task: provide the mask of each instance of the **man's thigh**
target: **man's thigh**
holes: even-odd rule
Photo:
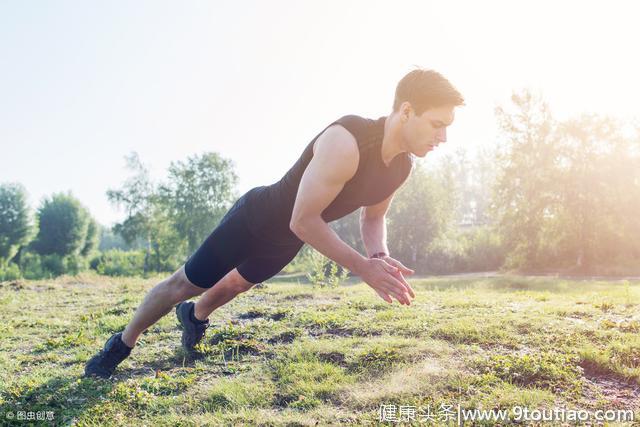
[[[247,281],[253,284],[261,283],[274,276],[280,272],[283,268],[291,262],[304,244],[302,243],[288,247],[276,246],[268,247],[263,245],[260,249],[259,256],[254,256],[247,259],[237,267],[238,273]]]
[[[217,226],[185,264],[185,273],[188,279],[192,284],[206,289],[212,287],[232,270],[251,257],[255,252],[258,243],[248,231],[242,210],[234,205]]]

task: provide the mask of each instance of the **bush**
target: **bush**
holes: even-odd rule
[[[314,286],[329,287],[335,287],[348,278],[348,271],[338,265],[338,264],[322,255],[322,254],[314,250],[310,264],[310,270],[306,276]]]
[[[466,249],[466,258],[465,262],[466,266],[466,271],[494,271],[500,269],[504,263],[506,256],[506,251],[501,241],[499,234],[486,227],[480,227],[466,234],[465,236],[467,240]]]
[[[89,269],[89,263],[87,258],[79,255],[72,255],[64,258],[64,274],[68,274],[75,275],[85,270]]]
[[[426,257],[426,262],[418,269],[428,273],[443,274],[449,274],[464,271],[465,265],[465,249],[464,240],[459,238],[459,236],[452,236],[439,238],[433,241],[427,250]]]
[[[22,272],[23,277],[27,279],[35,280],[40,279],[45,277],[41,256],[35,253],[31,252],[25,252],[21,255],[20,262],[20,268]]]
[[[13,263],[9,263],[6,267],[0,267],[0,281],[6,281],[15,280],[21,278],[21,273],[18,265]]]
[[[21,256],[20,267],[24,278],[32,280],[46,279],[59,276],[66,273],[65,259],[59,255],[55,254],[47,255],[42,255],[30,252],[26,252]]]
[[[90,265],[91,269],[95,270],[100,274],[111,276],[131,276],[144,274],[144,261],[145,255],[143,251],[124,251],[117,249],[112,249],[102,253],[91,261]]]
[[[434,240],[427,250],[426,262],[417,269],[427,273],[444,274],[498,270],[505,263],[505,250],[500,240],[499,235],[487,227],[478,227],[467,231],[450,233]]]
[[[87,259],[79,255],[72,255],[64,257],[57,254],[42,255],[32,252],[26,252],[21,255],[19,267],[24,278],[32,280],[47,279],[56,277],[65,274],[75,275],[88,269],[88,263]]]
[[[46,277],[56,277],[62,275],[66,273],[66,265],[65,258],[57,254],[51,254],[49,255],[41,255],[41,263],[45,278]]]

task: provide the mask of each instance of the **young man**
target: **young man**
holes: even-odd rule
[[[293,259],[305,242],[323,254],[362,278],[383,299],[389,303],[396,299],[399,303],[409,305],[415,294],[402,275],[414,272],[389,255],[386,240],[385,215],[395,192],[407,178],[412,168],[414,155],[423,157],[446,139],[446,129],[453,121],[455,107],[464,104],[462,96],[443,76],[432,70],[417,69],[407,74],[397,85],[393,110],[389,116],[373,120],[352,116],[343,117],[328,126],[310,142],[298,160],[279,182],[268,186],[256,187],[238,199],[204,243],[177,272],[157,285],[147,294],[124,331],[109,338],[103,349],[86,363],[85,374],[109,378],[117,365],[129,355],[139,336],[177,305],[176,314],[183,328],[182,345],[189,352],[203,338],[210,313],[243,292],[275,275]],[[346,215],[363,206],[361,213],[361,230],[368,257],[363,256],[340,239],[327,223]],[[201,294],[201,298],[195,303],[186,300]]]

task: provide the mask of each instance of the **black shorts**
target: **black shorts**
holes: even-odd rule
[[[254,235],[247,229],[247,209],[256,209],[256,206],[247,206],[247,193],[231,207],[219,224],[185,264],[185,273],[190,282],[197,286],[208,289],[214,285],[230,271],[236,268],[242,277],[250,283],[260,283],[276,275],[295,257],[305,242],[299,240],[286,245],[276,244]]]

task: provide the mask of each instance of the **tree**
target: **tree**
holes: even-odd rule
[[[622,122],[609,117],[584,114],[560,124],[560,151],[555,173],[555,189],[560,201],[553,211],[557,219],[556,225],[549,234],[555,235],[557,257],[569,263],[580,271],[591,272],[603,266],[612,266],[617,263],[639,258],[637,239],[628,238],[638,234],[639,222],[637,212],[640,189],[638,182],[640,167],[640,156],[633,154],[633,140],[622,135]]]
[[[190,157],[185,161],[172,162],[168,171],[168,182],[159,188],[159,195],[162,205],[168,209],[168,213],[177,232],[186,238],[189,253],[193,253],[215,227],[237,196],[234,191],[238,179],[233,169],[232,161],[222,158],[219,154],[210,152]]]
[[[107,191],[107,196],[110,202],[117,207],[124,207],[126,214],[126,219],[121,223],[115,225],[114,230],[117,234],[121,235],[128,244],[133,244],[137,238],[141,237],[145,239],[147,250],[150,246],[151,233],[152,227],[151,223],[152,211],[152,206],[154,203],[155,189],[150,177],[148,169],[143,165],[137,153],[134,152],[125,157],[127,170],[128,168],[134,174],[125,181],[121,188],[116,190],[111,189]]]
[[[540,267],[544,243],[543,232],[545,222],[552,218],[548,207],[557,203],[557,194],[552,191],[554,179],[553,170],[558,151],[557,124],[551,115],[548,105],[539,96],[527,91],[512,94],[512,107],[497,107],[496,114],[506,140],[498,153],[499,173],[496,182],[493,207],[498,229],[502,236],[508,253],[507,266],[515,268]]]
[[[78,255],[85,245],[90,219],[88,212],[71,194],[58,193],[44,200],[38,211],[39,232],[33,245],[34,249],[41,255],[57,254],[63,257],[70,255]]]
[[[114,225],[113,231],[124,239],[127,244],[134,245],[138,240],[144,242],[145,255],[144,272],[169,270],[175,268],[176,260],[184,257],[184,246],[170,220],[167,207],[163,203],[156,185],[152,181],[148,170],[142,163],[137,153],[135,152],[126,157],[127,168],[133,172],[132,176],[126,180],[120,189],[106,191],[110,202],[116,206],[125,208],[127,216],[123,222]]]
[[[100,238],[101,228],[95,220],[89,215],[89,220],[85,242],[79,254],[84,257],[89,257],[98,247],[100,243]]]
[[[454,204],[451,183],[445,175],[428,172],[421,163],[417,163],[406,183],[398,190],[391,205],[388,216],[389,248],[392,254],[397,257],[408,265],[419,266],[424,260],[425,255],[430,244],[445,231],[453,217],[453,210]]]
[[[20,248],[28,243],[32,235],[33,229],[27,203],[27,197],[26,192],[22,186],[18,184],[2,184],[0,187],[0,267],[5,266],[16,254]]]

